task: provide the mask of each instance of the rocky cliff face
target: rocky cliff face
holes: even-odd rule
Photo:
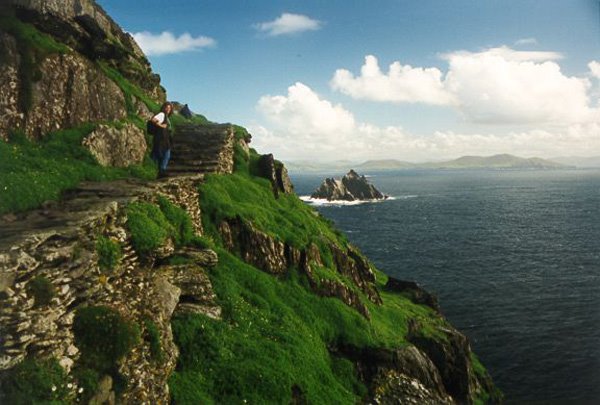
[[[329,201],[334,201],[338,200],[343,201],[370,200],[384,199],[386,197],[378,190],[363,176],[358,175],[354,170],[351,170],[340,180],[332,178],[327,178],[311,196],[311,198],[318,199],[326,199]]]
[[[127,116],[128,109],[132,110],[142,101],[124,93],[115,80],[120,76],[142,89],[149,97],[157,102],[164,101],[166,92],[160,86],[160,78],[152,73],[149,63],[131,36],[123,32],[94,1],[57,1],[9,0],[0,7],[0,43],[2,47],[0,54],[0,110],[6,118],[0,122],[0,138],[8,139],[8,131],[22,129],[30,138],[39,138],[52,131],[76,126],[88,122],[120,120]],[[34,28],[46,36],[32,38],[25,34]],[[110,79],[107,75],[107,71],[119,73]]]

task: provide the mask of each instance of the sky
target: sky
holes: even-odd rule
[[[245,126],[253,135],[252,146],[262,153],[274,153],[278,159],[312,161],[394,159],[416,162],[449,159],[465,155],[487,155],[509,153],[525,157],[600,156],[600,0],[335,0],[269,1],[257,0],[155,1],[97,0],[100,5],[140,44],[165,86],[169,99],[188,104],[192,110],[218,122],[230,122]]]

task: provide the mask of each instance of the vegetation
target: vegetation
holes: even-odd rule
[[[132,243],[137,252],[143,255],[147,255],[157,248],[164,244],[167,238],[172,238],[176,246],[181,246],[192,243],[195,239],[192,222],[186,211],[172,203],[164,197],[158,197],[158,206],[147,202],[135,202],[128,205],[127,212],[127,225],[131,233],[131,237]]]
[[[162,348],[160,333],[155,323],[151,319],[147,318],[144,320],[145,332],[145,340],[149,343],[150,349],[151,358],[156,362],[160,362],[164,359],[164,354]]]
[[[291,269],[281,279],[271,276],[247,264],[223,248],[217,229],[218,223],[225,219],[238,217],[250,222],[259,229],[298,248],[303,248],[313,243],[319,246],[325,265],[317,270],[320,278],[331,278],[350,285],[350,281],[339,275],[334,268],[329,245],[347,246],[346,238],[331,226],[331,222],[323,218],[293,195],[283,195],[274,199],[270,182],[252,174],[252,161],[257,156],[251,152],[233,175],[211,175],[200,188],[203,222],[207,234],[219,256],[219,263],[209,274],[223,312],[221,321],[198,315],[184,315],[173,320],[172,325],[180,356],[177,370],[170,379],[170,387],[174,401],[179,404],[206,403],[292,403],[292,392],[296,391],[309,403],[357,403],[366,395],[367,389],[359,379],[351,361],[334,356],[330,349],[342,344],[364,347],[380,347],[397,348],[406,345],[409,320],[415,320],[422,326],[423,334],[438,337],[445,321],[435,315],[430,308],[412,303],[407,297],[382,291],[383,305],[377,306],[364,299],[372,316],[370,321],[337,299],[318,297],[312,292],[306,277],[296,269]],[[378,274],[379,286],[386,282],[384,275]]]
[[[151,112],[158,112],[160,105],[136,85],[127,80],[118,70],[110,66],[104,61],[99,61],[98,64],[99,68],[103,71],[105,75],[115,82],[124,93],[127,113],[131,116],[136,116],[136,110],[134,104],[136,98],[142,101]]]
[[[109,272],[115,269],[120,262],[122,258],[122,250],[120,244],[116,241],[114,241],[109,238],[100,235],[96,242],[96,249],[98,256],[98,263],[101,271],[105,272]]]
[[[249,265],[222,249],[218,249],[220,263],[209,274],[223,311],[223,321],[218,321],[201,315],[189,315],[173,320],[173,331],[181,353],[177,370],[169,381],[175,402],[179,404],[198,403],[211,397],[216,403],[290,403],[293,384],[299,386],[309,403],[354,403],[366,393],[366,387],[359,381],[351,364],[333,356],[328,349],[339,344],[349,344],[357,346],[401,347],[406,344],[405,336],[409,319],[442,324],[428,308],[411,303],[407,298],[390,294],[384,294],[385,305],[378,307],[374,305],[368,306],[374,319],[370,322],[337,299],[316,297],[307,286],[307,280],[292,270],[284,280],[273,277]]]
[[[51,301],[55,294],[55,287],[44,275],[39,275],[29,281],[27,285],[27,289],[34,297],[34,302],[36,307],[42,307],[48,305]]]
[[[77,310],[73,324],[73,330],[75,338],[75,343],[81,352],[80,362],[84,365],[99,372],[105,372],[111,370],[119,360],[125,356],[140,341],[140,331],[137,324],[126,320],[114,309],[103,306],[89,306]]]
[[[138,253],[143,254],[149,254],[155,249],[161,246],[169,235],[170,225],[158,207],[152,204],[144,202],[136,202],[129,205],[127,209],[127,225],[131,233],[131,238],[133,246]]]
[[[173,237],[176,246],[182,246],[188,244],[194,236],[194,231],[193,224],[191,219],[185,210],[175,205],[163,196],[158,196],[158,202],[159,206],[165,218],[171,226],[172,230],[171,234]]]
[[[53,132],[37,143],[29,140],[19,131],[12,132],[10,142],[0,141],[0,174],[0,214],[22,211],[34,208],[48,200],[57,200],[63,191],[75,187],[82,181],[104,181],[130,177],[149,179],[156,178],[156,165],[148,158],[140,165],[127,168],[113,168],[100,166],[86,148],[81,145],[82,139],[95,129],[95,124],[85,124],[81,127]]]
[[[238,166],[238,170],[235,174],[227,176],[215,175],[208,176],[205,183],[200,187],[203,220],[203,224],[208,232],[217,241],[219,238],[216,226],[224,219],[240,217],[250,222],[258,228],[275,238],[298,248],[303,248],[314,242],[320,249],[324,256],[328,256],[325,248],[331,243],[342,245],[348,244],[345,236],[331,226],[331,222],[320,215],[294,195],[281,195],[276,200],[273,196],[271,184],[268,180],[249,174],[249,165],[244,166]],[[252,163],[252,157],[248,160]]]
[[[0,391],[3,395],[2,399],[3,403],[10,404],[59,404],[68,403],[69,391],[67,387],[67,376],[65,372],[55,359],[42,360],[30,358],[26,359],[4,374],[0,382]]]

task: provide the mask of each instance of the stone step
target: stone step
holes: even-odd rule
[[[188,166],[182,165],[175,165],[167,167],[167,172],[174,173],[213,173],[219,171],[220,166],[216,165],[199,167]]]

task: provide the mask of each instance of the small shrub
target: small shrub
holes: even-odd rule
[[[37,276],[27,283],[27,289],[29,293],[33,295],[35,300],[35,306],[40,307],[48,305],[51,301],[55,294],[55,288],[53,284],[44,276]]]
[[[147,318],[144,322],[146,334],[145,338],[148,342],[150,346],[151,359],[157,362],[162,362],[164,355],[162,348],[160,333],[157,326],[151,319]]]
[[[119,243],[108,238],[103,236],[99,236],[96,242],[96,249],[98,256],[98,262],[99,266],[102,271],[111,271],[115,269],[120,262],[122,258],[122,251],[121,247]]]
[[[67,376],[65,372],[55,359],[42,360],[30,358],[26,359],[4,374],[0,382],[0,390],[3,394],[3,403],[10,404],[17,404],[66,403],[69,393],[67,386]]]
[[[137,252],[141,254],[147,254],[162,245],[170,234],[172,234],[172,227],[158,207],[149,203],[141,202],[136,202],[129,205],[127,209],[127,225],[131,233],[131,237],[132,243]]]
[[[100,379],[100,374],[96,370],[89,368],[78,368],[74,370],[74,374],[77,381],[79,387],[83,389],[83,391],[80,396],[80,401],[87,403],[95,394],[97,392]]]
[[[138,325],[134,322],[130,322],[123,318],[116,310],[103,306],[91,306],[77,310],[74,320],[73,327],[75,338],[75,343],[81,351],[81,358],[82,364],[93,368],[100,372],[104,372],[112,367],[132,349],[140,341],[140,331]]]

